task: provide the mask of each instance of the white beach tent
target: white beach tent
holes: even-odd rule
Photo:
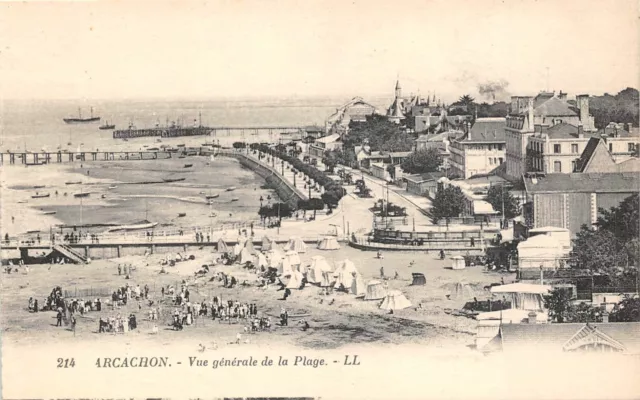
[[[544,310],[544,300],[543,295],[548,294],[551,289],[550,286],[536,284],[516,283],[496,286],[491,287],[491,293],[495,294],[504,295],[511,304],[511,308],[540,312]]]
[[[379,308],[386,310],[399,310],[407,308],[411,306],[411,302],[407,299],[403,293],[397,290],[393,290],[388,292],[384,299]]]
[[[323,271],[322,274],[322,278],[320,284],[321,287],[331,287],[334,283],[335,279],[334,281],[333,275],[331,271]]]
[[[449,283],[444,285],[443,288],[447,290],[449,295],[449,299],[454,300],[471,300],[478,295],[472,286],[467,283],[461,282],[455,283]]]
[[[303,242],[301,238],[297,237],[292,237],[289,241],[284,247],[284,251],[293,250],[299,253],[303,253],[306,252],[306,248],[307,248],[306,244]]]
[[[335,237],[331,236],[327,236],[322,239],[318,244],[317,248],[321,250],[336,250],[340,249],[340,246]]]
[[[217,243],[217,252],[222,253],[227,253],[230,251],[229,248],[222,238],[220,238]]]
[[[281,259],[277,267],[278,269],[278,273],[283,276],[292,275],[294,272],[294,270],[288,260],[288,259],[284,258],[282,259]]]
[[[303,276],[301,272],[297,271],[293,271],[290,278],[288,284],[287,282],[286,288],[291,289],[300,289],[302,282]]]
[[[270,265],[269,264],[264,254],[260,253],[257,253],[255,257],[256,257],[256,265],[258,268],[263,267],[267,267]]]
[[[257,252],[254,247],[253,242],[252,240],[247,240],[245,244],[244,248],[248,250],[252,255],[256,253]]]
[[[314,283],[321,284],[323,280],[323,273],[332,271],[331,267],[324,257],[320,256],[315,256],[311,258],[311,262],[307,270],[307,281],[310,283]]]
[[[256,260],[254,255],[251,254],[250,250],[245,247],[241,251],[238,258],[238,262],[241,264],[245,264],[247,262],[255,263]]]
[[[244,248],[244,243],[237,243],[233,248],[233,252],[234,256],[239,256],[241,252]]]
[[[295,251],[290,250],[285,253],[285,258],[287,258],[292,267],[294,266],[298,266],[301,264],[301,260],[297,252]]]
[[[363,300],[377,300],[382,299],[386,296],[386,291],[381,281],[373,280],[368,282],[365,295]]]
[[[274,243],[272,239],[265,235],[262,239],[261,250],[263,252],[265,252],[272,249]]]
[[[355,266],[353,262],[347,259],[346,260],[340,261],[334,275],[336,278],[336,288],[342,287],[348,291],[350,290],[356,275],[358,274]]]
[[[356,274],[352,282],[349,292],[357,297],[363,296],[366,295],[367,291],[367,287],[364,282],[362,278],[359,274]]]
[[[465,261],[463,257],[461,256],[455,256],[451,258],[452,260],[452,269],[455,270],[460,270],[465,269]]]

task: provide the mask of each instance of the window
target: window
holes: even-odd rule
[[[557,153],[561,153],[561,145],[559,144],[554,144],[554,153],[559,154]]]
[[[571,144],[571,150],[572,154],[577,154],[578,152],[578,144]]]
[[[495,164],[493,162],[493,158],[489,158],[489,164],[491,165]]]
[[[499,158],[499,164],[501,165],[503,162],[503,158],[501,158],[503,157]]]
[[[501,151],[503,150],[503,145],[501,144],[498,145],[498,150]]]
[[[609,152],[613,152],[613,144],[611,143],[609,143]]]
[[[572,171],[575,172],[576,172],[577,168],[577,162],[578,161],[574,160],[572,162]]]
[[[635,152],[636,147],[635,145],[637,144],[633,143],[628,143],[628,151],[631,152]]]
[[[561,165],[562,165],[560,161],[554,161],[554,172],[557,173],[561,173],[562,171]]]

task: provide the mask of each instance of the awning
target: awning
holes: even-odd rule
[[[495,286],[491,288],[491,293],[522,293],[543,294],[547,294],[551,289],[552,287],[545,285],[518,283]]]
[[[491,204],[483,200],[474,200],[473,203],[473,213],[476,215],[494,215],[498,212],[494,210]]]

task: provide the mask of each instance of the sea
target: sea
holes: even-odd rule
[[[261,178],[232,159],[194,157],[190,158],[156,161],[88,162],[26,168],[15,166],[0,166],[3,231],[17,233],[53,225],[128,224],[144,220],[156,222],[165,229],[226,224],[257,219],[257,211],[261,204],[277,200],[277,195],[265,186]],[[212,140],[228,147],[235,141],[260,142],[280,140],[277,134],[227,136],[219,133],[217,137],[163,138],[160,144],[157,138],[141,138],[125,141],[113,139],[111,130],[99,130],[98,126],[102,123],[116,124],[116,129],[125,129],[131,124],[140,129],[175,122],[192,125],[240,127],[324,125],[327,117],[350,98],[309,98],[225,99],[201,100],[117,100],[91,101],[57,100],[5,100],[0,103],[0,150],[40,152],[62,150],[75,151],[140,150],[161,144],[195,146]],[[30,226],[7,226],[10,216],[19,215],[24,207],[48,215],[23,221]],[[83,117],[89,116],[91,106],[94,116],[101,116],[101,123],[86,124],[65,124],[63,118],[77,116],[79,107]],[[137,184],[146,181],[160,181],[165,178],[184,178],[183,181],[171,183]],[[72,195],[80,191],[91,191],[90,197],[81,200]],[[369,100],[382,110],[388,98]],[[205,200],[205,195],[220,194],[210,205]],[[31,198],[36,193],[51,193],[49,198]],[[78,182],[82,185],[65,185],[65,182]],[[232,186],[237,188],[231,192],[225,190]],[[185,169],[187,162],[193,166]]]

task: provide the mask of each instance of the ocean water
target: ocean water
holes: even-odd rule
[[[26,207],[38,212],[55,211],[56,215],[45,218],[33,218],[10,228],[13,233],[30,229],[48,227],[53,224],[127,224],[145,219],[158,223],[166,228],[204,226],[257,219],[261,195],[266,203],[267,196],[277,199],[276,193],[261,187],[265,181],[232,159],[217,158],[213,163],[207,157],[152,161],[80,162],[64,164],[53,171],[53,166],[30,168],[11,166],[0,167],[2,210],[4,223]],[[77,107],[82,107],[83,117],[88,115],[90,106],[94,107],[94,114],[123,129],[131,122],[138,128],[151,127],[158,123],[182,120],[184,125],[189,125],[201,115],[203,126],[283,126],[324,125],[324,120],[349,98],[309,98],[304,99],[264,99],[188,101],[135,100],[82,102],[66,100],[5,101],[0,103],[0,150],[27,150],[32,152],[66,150],[136,150],[159,145],[156,138],[139,138],[126,141],[112,139],[112,131],[99,131],[99,123],[66,125],[61,118],[77,116]],[[255,141],[278,141],[278,135],[249,136],[237,136],[210,138],[199,137],[162,139],[162,144],[196,146],[208,140],[220,140],[224,146],[238,140]],[[177,177],[186,179],[182,182],[139,185],[135,182]],[[37,191],[51,194],[51,198],[33,199],[34,185],[45,186]],[[92,192],[91,196],[81,201],[72,194],[81,190]],[[220,194],[210,207],[206,202],[205,195]],[[66,186],[65,182],[81,180],[86,184]],[[224,190],[231,186],[238,188],[231,193]],[[184,169],[186,163],[193,164],[192,168]],[[178,213],[186,213],[185,217],[178,217]],[[385,104],[382,98],[377,104]]]

